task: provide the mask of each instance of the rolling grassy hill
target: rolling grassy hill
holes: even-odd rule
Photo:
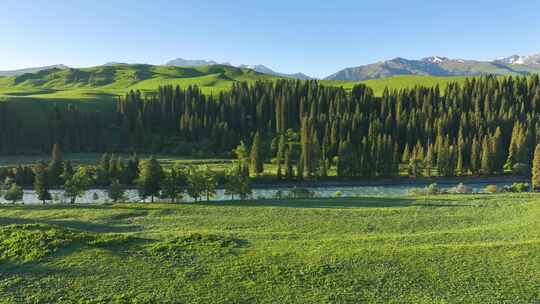
[[[179,85],[183,87],[190,85],[197,85],[206,93],[216,93],[229,89],[234,82],[242,81],[253,82],[259,80],[275,80],[281,77],[259,73],[249,69],[244,69],[223,65],[217,65],[197,67],[184,67],[118,64],[116,65],[76,69],[53,69],[11,77],[0,77],[0,100],[39,101],[47,100],[52,101],[111,101],[131,90],[140,90],[144,92],[151,92],[163,85]],[[454,81],[463,81],[466,77],[438,77],[407,75],[405,76],[396,76],[383,79],[364,81],[368,86],[372,87],[377,95],[381,95],[385,87],[399,89],[421,85],[431,86],[438,83],[443,87],[448,83]],[[350,89],[358,82],[350,81],[321,80],[325,85],[338,86]]]
[[[499,194],[389,198],[347,198],[276,201],[270,200],[197,204],[135,204],[60,206],[0,206],[0,303],[537,303],[540,299],[540,200],[537,194]]]
[[[229,89],[233,82],[243,81],[270,80],[278,77],[255,72],[249,69],[241,69],[228,66],[218,65],[188,68],[183,67],[142,65],[120,65],[75,69],[52,69],[30,74],[26,74],[14,77],[0,77],[0,95],[5,99],[66,100],[111,100],[118,95],[122,95],[131,90],[140,90],[144,92],[154,91],[161,85],[178,85],[182,86],[197,85],[206,93],[216,93],[220,91]]]

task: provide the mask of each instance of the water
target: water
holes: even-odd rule
[[[315,197],[335,197],[337,192],[343,197],[380,196],[402,196],[407,195],[410,189],[424,187],[428,184],[398,184],[396,185],[368,186],[334,186],[302,187],[311,191]],[[258,199],[267,198],[275,198],[280,191],[282,197],[286,197],[294,187],[288,187],[278,187],[253,189],[253,193],[252,198]],[[87,191],[83,197],[77,198],[76,203],[101,203],[110,201],[105,190],[97,189],[92,189]],[[511,182],[490,183],[484,182],[478,182],[465,184],[473,193],[482,193],[485,187],[489,184],[494,184],[500,189],[505,186],[511,185]],[[70,203],[69,199],[64,197],[62,190],[51,190],[51,194],[53,198],[53,203]],[[33,190],[24,190],[24,203],[29,204],[34,204],[41,203],[37,198]],[[217,201],[230,200],[230,196],[225,194],[223,189],[218,189],[215,197],[211,198],[211,201]],[[135,202],[141,201],[136,190],[127,190],[126,194],[128,201]],[[457,184],[451,184],[439,185],[444,189],[450,189],[458,185]],[[186,195],[182,201],[187,202],[193,202],[192,198]],[[8,203],[2,198],[0,198],[0,203]],[[97,194],[97,200],[94,200],[94,194]]]

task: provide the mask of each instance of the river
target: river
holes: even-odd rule
[[[429,183],[399,183],[397,184],[369,185],[351,185],[345,186],[335,185],[331,186],[325,185],[301,187],[310,191],[314,197],[318,197],[322,198],[339,196],[344,197],[383,196],[402,196],[407,195],[412,188],[419,188],[427,186]],[[263,188],[255,188],[251,197],[255,199],[274,198],[278,196],[287,197],[295,187],[289,185],[287,186],[278,186]],[[100,189],[92,189],[85,192],[83,197],[77,198],[76,203],[99,203],[108,202],[107,191]],[[505,181],[494,182],[492,181],[477,181],[463,184],[473,193],[482,193],[488,184],[495,185],[500,189],[506,186],[510,186],[513,182]],[[54,199],[48,203],[69,203],[69,199],[63,197],[63,190],[51,190],[51,194]],[[24,195],[23,199],[25,204],[35,204],[40,203],[33,190],[24,190]],[[210,201],[219,201],[230,200],[230,196],[225,194],[223,189],[218,189],[216,194]],[[127,200],[133,202],[139,202],[140,199],[136,190],[127,190],[126,193]],[[459,183],[445,183],[440,185],[440,188],[451,191]],[[193,202],[192,198],[186,195],[182,201],[185,202]],[[0,203],[8,203],[2,198],[0,198]]]

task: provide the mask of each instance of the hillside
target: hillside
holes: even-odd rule
[[[72,68],[66,69],[55,68],[17,76],[0,78],[0,98],[6,99],[43,100],[110,100],[118,95],[122,95],[131,90],[140,90],[144,92],[154,91],[161,85],[179,85],[183,87],[190,85],[198,85],[206,93],[216,93],[229,88],[234,82],[243,81],[252,82],[258,80],[269,80],[276,79],[276,77],[259,73],[249,69],[242,69],[224,65],[218,65],[195,67],[184,67],[118,64],[113,65],[76,69]]]
[[[136,204],[57,206],[0,206],[0,303],[318,303],[537,303],[540,299],[540,245],[537,232],[540,227],[540,206],[536,194],[510,195],[467,195],[391,198],[353,198],[297,200],[269,200],[199,204]]]
[[[151,92],[163,85],[179,85],[183,87],[191,85],[198,85],[206,93],[217,93],[224,90],[228,90],[234,82],[242,81],[253,82],[259,80],[274,80],[282,77],[260,73],[248,68],[237,68],[225,65],[218,65],[191,67],[157,66],[147,65],[112,64],[98,67],[75,69],[70,68],[62,69],[55,68],[11,77],[0,77],[0,100],[37,101],[41,100],[64,101],[101,101],[114,100],[116,96],[124,94],[130,90],[140,90],[144,92]],[[364,81],[368,86],[373,88],[376,95],[381,95],[385,87],[396,89],[409,88],[420,85],[429,86],[440,84],[442,88],[448,83],[454,81],[463,81],[466,77],[439,77],[408,75],[402,75],[388,78]],[[324,85],[343,87],[349,91],[358,81],[321,80]]]

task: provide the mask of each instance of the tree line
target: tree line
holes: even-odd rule
[[[74,166],[70,161],[63,161],[60,148],[57,144],[53,147],[51,160],[47,163],[42,161],[32,165],[19,166],[12,168],[0,168],[0,178],[3,182],[0,188],[0,198],[2,194],[6,200],[14,202],[23,201],[23,191],[22,186],[32,186],[38,198],[44,204],[52,199],[50,189],[63,189],[63,196],[69,199],[72,205],[92,187],[105,187],[108,196],[114,203],[125,199],[125,189],[129,187],[135,187],[141,200],[149,199],[152,203],[156,198],[167,199],[174,203],[182,199],[186,193],[196,201],[204,199],[209,200],[215,195],[219,183],[225,188],[225,194],[230,195],[232,200],[236,198],[245,199],[251,194],[251,185],[249,177],[245,173],[241,158],[234,163],[224,172],[215,172],[207,166],[188,166],[178,163],[169,168],[164,169],[154,157],[139,160],[137,156],[133,156],[126,162],[119,158],[106,154],[94,165],[79,164]]]
[[[297,178],[306,180],[325,177],[330,170],[335,170],[340,177],[354,177],[398,176],[404,166],[409,176],[430,176],[489,175],[512,171],[516,173],[529,173],[534,149],[540,138],[538,119],[540,111],[540,79],[537,75],[526,77],[505,77],[485,76],[466,79],[463,84],[451,83],[442,90],[438,87],[417,87],[398,90],[386,89],[381,97],[376,97],[370,88],[362,84],[355,85],[349,93],[344,88],[325,86],[317,81],[301,81],[283,80],[248,83],[235,83],[229,91],[213,95],[203,94],[197,86],[191,86],[186,88],[163,86],[154,94],[144,94],[135,90],[118,99],[115,114],[105,118],[96,118],[71,106],[64,108],[58,107],[46,118],[49,135],[42,138],[28,138],[16,136],[26,127],[17,120],[16,106],[0,104],[0,116],[9,118],[0,120],[1,151],[16,150],[32,145],[36,149],[56,141],[67,151],[168,152],[199,156],[228,155],[242,141],[249,147],[249,158],[261,159],[248,165],[255,174],[261,173],[263,163],[271,161],[276,164],[278,177],[285,179]]]

